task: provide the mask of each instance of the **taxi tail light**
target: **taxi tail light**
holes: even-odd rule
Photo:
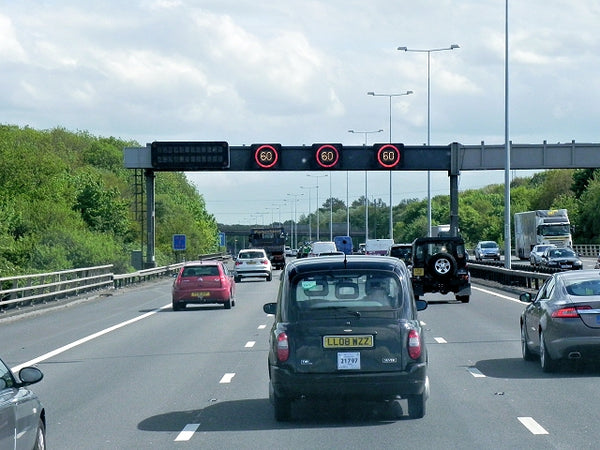
[[[277,336],[277,355],[278,361],[283,362],[287,361],[289,357],[289,345],[287,333],[283,332]]]
[[[579,318],[579,310],[588,310],[592,307],[588,305],[581,305],[581,306],[561,308],[552,312],[551,317],[560,319],[563,318]]]
[[[410,330],[408,337],[408,351],[409,355],[412,359],[417,360],[421,355],[422,350],[421,347],[421,342],[419,334],[416,330]]]

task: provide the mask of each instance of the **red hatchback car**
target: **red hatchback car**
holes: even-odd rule
[[[174,311],[185,309],[188,304],[223,304],[225,309],[231,309],[235,304],[234,296],[235,292],[235,283],[233,274],[228,269],[221,261],[213,260],[188,262],[181,268],[172,286],[172,307]]]

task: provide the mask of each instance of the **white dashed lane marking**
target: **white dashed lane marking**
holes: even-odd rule
[[[434,337],[434,339],[437,343],[442,344],[444,344],[448,342],[442,337]]]
[[[196,431],[200,425],[201,424],[189,424],[184,427],[184,428],[177,436],[174,441],[189,441],[193,436]]]
[[[227,373],[223,375],[224,376],[220,379],[219,383],[222,384],[226,383],[230,383],[233,378],[235,375],[235,373]]]
[[[531,417],[518,417],[518,420],[533,434],[538,435],[545,434],[549,434],[548,432]]]
[[[254,347],[254,346],[256,342],[254,341],[249,341],[245,344],[245,348],[250,348]]]

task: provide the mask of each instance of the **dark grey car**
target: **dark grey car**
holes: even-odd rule
[[[597,270],[584,270],[573,272],[559,272],[552,275],[534,297],[529,293],[520,294],[520,300],[529,303],[521,315],[520,320],[522,355],[525,360],[532,360],[539,356],[542,370],[548,372],[555,370],[561,361],[578,360],[600,360],[600,276]]]
[[[277,303],[268,303],[263,306],[264,312],[276,315],[270,334],[269,369],[269,397],[274,406],[276,420],[290,420],[292,402],[298,399],[369,400],[394,404],[400,399],[408,399],[408,415],[414,419],[425,416],[425,406],[429,393],[429,384],[426,372],[428,362],[423,329],[417,315],[417,310],[426,309],[427,303],[422,300],[416,301],[411,287],[410,274],[402,261],[392,257],[344,256],[298,259],[287,265],[281,279]]]
[[[569,248],[549,248],[544,251],[541,258],[540,265],[543,267],[566,270],[583,270],[583,262],[575,252],[575,251]]]
[[[0,359],[0,449],[28,449],[41,450],[46,448],[45,441],[45,428],[46,422],[45,411],[38,398],[33,392],[25,387],[38,382],[43,378],[42,372],[34,367],[25,367],[19,370],[18,378],[14,376],[10,369]]]

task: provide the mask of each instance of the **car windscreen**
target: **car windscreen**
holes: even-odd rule
[[[335,310],[347,308],[353,310],[388,310],[392,308],[402,308],[404,296],[402,290],[402,284],[396,275],[388,272],[372,271],[343,271],[337,272],[333,271],[326,274],[312,273],[297,277],[291,283],[292,304],[300,311]]]

